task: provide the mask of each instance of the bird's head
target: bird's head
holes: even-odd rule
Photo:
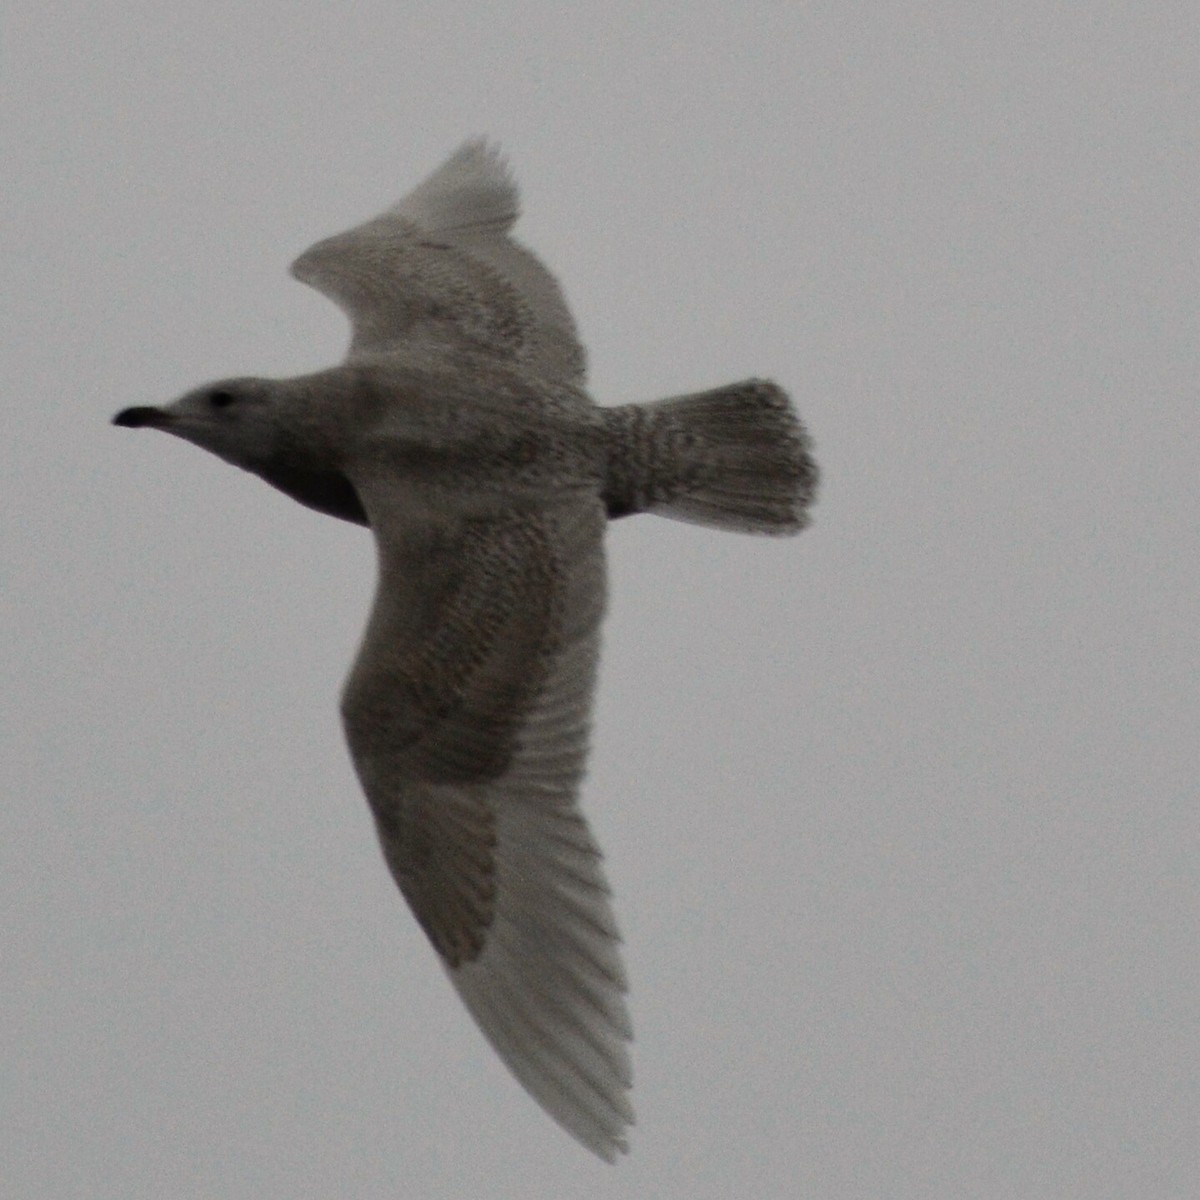
[[[124,409],[113,418],[113,424],[124,427],[159,429],[191,442],[238,466],[252,470],[273,458],[279,447],[281,428],[279,405],[287,389],[275,381],[256,378],[238,378],[214,382],[189,392],[166,406],[137,406]]]

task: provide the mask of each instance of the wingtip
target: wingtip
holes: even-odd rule
[[[446,162],[444,166],[461,159],[464,166],[468,166],[481,177],[489,177],[515,188],[515,180],[508,159],[499,142],[484,134],[477,134],[466,139]]]
[[[504,231],[512,227],[519,213],[519,198],[516,182],[505,157],[497,144],[483,136],[475,136],[466,141],[421,183],[389,211],[408,218],[432,232],[474,229]]]

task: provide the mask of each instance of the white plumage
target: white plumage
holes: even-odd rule
[[[380,564],[375,603],[341,700],[345,731],[390,870],[472,1016],[515,1076],[551,1116],[588,1148],[609,1161],[628,1147],[631,1031],[618,935],[598,851],[578,806],[605,598],[603,539],[606,519],[647,511],[753,533],[790,533],[802,528],[817,479],[805,436],[780,388],[757,380],[646,405],[598,409],[583,390],[584,355],[559,285],[535,257],[508,236],[517,215],[517,191],[497,152],[479,141],[469,143],[399,203],[368,222],[316,244],[297,259],[292,271],[337,302],[351,319],[352,339],[344,365],[293,380],[235,379],[207,385],[162,408],[127,408],[115,423],[162,428],[253,472],[308,506],[373,529]]]

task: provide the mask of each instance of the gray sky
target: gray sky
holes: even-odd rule
[[[1200,23],[1194,4],[465,4],[17,4],[5,40],[7,183],[2,762],[5,1186],[19,1198],[728,1197],[1185,1198],[1200,1189],[1198,679],[1197,159]],[[501,141],[524,188],[522,235],[561,277],[589,348],[594,395],[618,403],[765,374],[788,386],[815,437],[825,480],[814,527],[797,541],[765,543],[643,517],[611,530],[611,605],[586,810],[606,851],[632,977],[638,1122],[629,1159],[606,1168],[560,1132],[514,1084],[471,1024],[385,872],[337,725],[336,694],[365,619],[374,562],[364,531],[315,515],[188,445],[108,428],[117,407],[162,401],[214,375],[300,372],[338,359],[347,333],[338,310],[285,275],[296,252],[391,202],[475,132]]]

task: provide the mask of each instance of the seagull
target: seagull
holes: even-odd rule
[[[518,215],[517,186],[497,148],[472,139],[394,206],[361,225],[313,245],[292,264],[292,274],[341,306],[353,328],[346,359],[333,368],[287,379],[235,378],[208,384],[167,405],[125,408],[112,421],[171,433],[257,475],[310,509],[371,528],[377,553],[377,587],[367,627],[340,698],[344,731],[389,870],[470,1014],[512,1074],[561,1127],[606,1162],[628,1149],[632,1083],[627,983],[601,855],[579,806],[606,593],[604,538],[607,521],[647,512],[727,530],[782,536],[804,528],[818,478],[808,439],[781,387],[759,379],[647,403],[599,407],[585,390],[585,355],[561,290],[542,262],[509,235]]]

